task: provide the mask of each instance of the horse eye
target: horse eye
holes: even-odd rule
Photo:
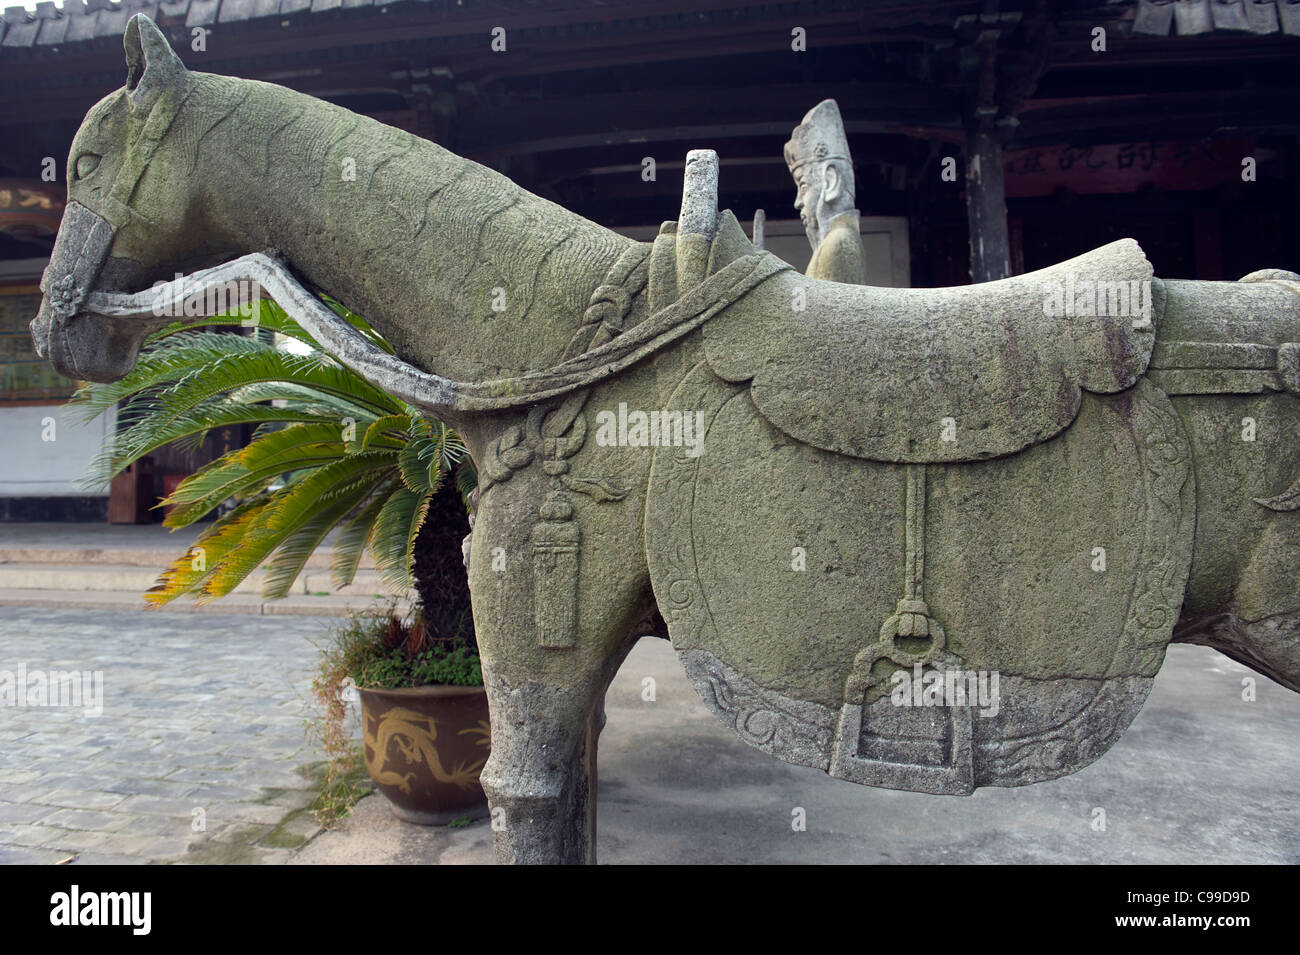
[[[84,153],[77,158],[75,165],[75,175],[77,180],[84,179],[93,173],[98,166],[101,158],[98,154],[90,153]]]

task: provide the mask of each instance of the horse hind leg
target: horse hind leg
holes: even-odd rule
[[[1300,692],[1300,610],[1294,610],[1252,621],[1227,613],[1182,620],[1175,631],[1172,641],[1210,647],[1296,692]]]

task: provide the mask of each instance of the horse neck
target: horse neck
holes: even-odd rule
[[[543,369],[560,362],[596,286],[630,241],[527,191],[501,175],[400,130],[278,86],[213,77],[224,96],[237,102],[217,124],[228,130],[200,149],[194,167],[203,178],[208,226],[249,251],[277,248],[302,276],[361,315],[391,341],[400,357],[432,372],[457,380],[478,381]]]

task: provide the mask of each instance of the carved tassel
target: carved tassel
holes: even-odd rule
[[[581,532],[573,516],[573,506],[562,491],[552,491],[540,510],[541,521],[534,526],[530,535],[532,555],[535,622],[539,645],[554,648],[565,648],[576,646],[578,613],[578,569]]]

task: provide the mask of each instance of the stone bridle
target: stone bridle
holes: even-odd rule
[[[119,231],[135,219],[150,225],[148,218],[132,207],[131,198],[155,153],[164,140],[190,91],[166,90],[150,108],[137,139],[128,144],[122,163],[98,211],[92,210],[75,199],[68,202],[60,228],[60,238],[40,282],[43,299],[39,313],[30,326],[37,353],[42,358],[51,357],[64,325],[88,305],[92,314],[96,314],[92,297],[110,250]],[[66,364],[75,369],[75,357],[69,348]]]

